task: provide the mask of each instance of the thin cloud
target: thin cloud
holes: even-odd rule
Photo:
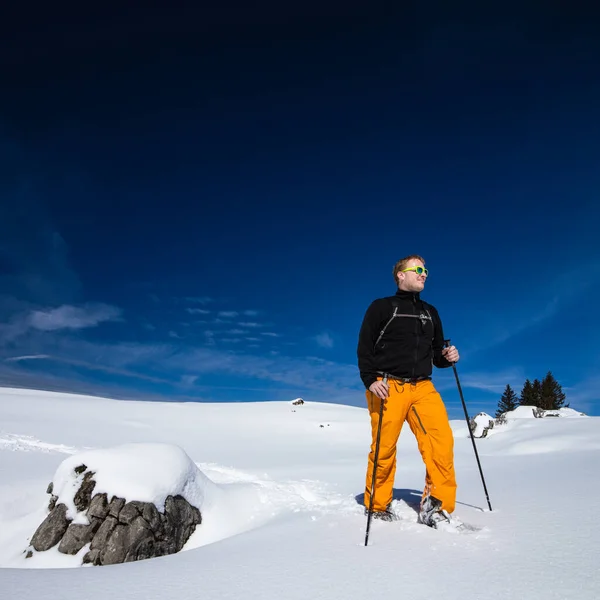
[[[530,282],[534,287],[528,290],[522,289],[519,295],[519,301],[502,314],[496,313],[496,319],[491,322],[483,322],[478,327],[478,340],[467,347],[463,353],[464,357],[495,347],[554,317],[568,305],[581,296],[585,290],[595,283],[600,276],[600,266],[593,264],[583,264],[578,268],[571,271],[572,285],[557,290],[554,282]],[[535,308],[528,311],[522,301],[528,297]]]
[[[68,336],[45,336],[35,341],[36,345],[41,342],[52,348],[47,360],[79,369],[90,369],[149,382],[165,383],[175,387],[182,385],[182,377],[193,374],[199,376],[203,374],[217,375],[225,371],[234,372],[249,381],[249,387],[256,386],[252,379],[267,381],[272,389],[286,388],[311,391],[313,397],[328,401],[343,397],[347,403],[364,404],[364,395],[355,365],[347,365],[324,360],[317,357],[303,358],[272,354],[258,355],[247,352],[219,349],[215,346],[194,346],[166,344],[141,344],[137,343],[99,344]],[[0,362],[0,379],[4,384],[19,385],[32,381],[33,373],[26,368],[27,360],[11,362],[13,371],[8,370],[10,364],[4,361]],[[53,385],[60,385],[64,389],[74,389],[71,385],[73,378],[81,378],[80,372],[68,371],[53,381]],[[12,352],[13,358],[35,354],[32,352]],[[336,388],[335,395],[324,394],[323,390]],[[214,339],[208,334],[205,341],[214,343]],[[49,381],[57,375],[48,373]],[[26,346],[25,338],[17,343]],[[46,377],[42,373],[39,382]],[[5,358],[7,353],[0,348]]]
[[[187,374],[182,376],[181,377],[181,383],[185,386],[191,386],[198,380],[198,376],[196,375],[191,375]]]
[[[194,308],[187,307],[186,310],[189,314],[201,314],[206,315],[211,313],[211,311],[206,309]]]
[[[523,369],[519,367],[507,369],[501,371],[485,372],[471,372],[463,370],[460,374],[461,387],[471,388],[489,392],[496,393],[500,396],[504,391],[507,384],[511,386],[518,395],[525,380],[525,375]],[[456,386],[454,377],[449,374],[444,373],[446,379],[450,386]],[[437,373],[441,374],[443,371],[438,370]],[[446,388],[444,385],[441,389]]]
[[[319,334],[314,338],[316,342],[320,347],[327,348],[332,348],[334,345],[334,339],[326,332],[322,332],[324,333]]]
[[[253,317],[258,316],[259,312],[260,311],[254,310],[244,310],[242,313],[243,315]]]
[[[250,328],[255,328],[262,327],[263,325],[257,322],[240,322],[237,324],[241,327]]]
[[[233,318],[237,317],[239,313],[235,311],[219,311],[218,314],[219,317],[229,318]]]
[[[573,386],[563,386],[563,391],[566,396],[566,401],[573,409],[585,412],[591,412],[594,407],[600,405],[600,375],[594,374],[584,378]]]
[[[187,297],[183,298],[188,302],[193,303],[198,303],[204,305],[214,302],[214,299],[210,297],[206,296],[199,296],[197,297]]]
[[[39,199],[43,195],[42,186],[38,187],[36,182],[28,179],[27,183],[19,182],[11,188],[3,189],[2,219],[0,219],[0,263],[10,266],[0,276],[0,289],[6,290],[23,301],[47,305],[75,302],[81,292],[80,280],[70,264],[68,246],[58,230],[54,227],[49,214]],[[10,154],[15,161],[20,152],[17,146]]]
[[[280,334],[273,332],[261,332],[260,334],[264,336],[273,337],[281,337],[281,334]]]
[[[69,305],[64,305],[54,309],[40,310],[32,311],[29,315],[27,320],[28,324],[31,328],[43,331],[55,331],[66,329],[77,330],[96,326],[103,322],[117,320],[120,316],[122,311],[118,308],[113,306],[102,304],[88,305],[81,307]]]
[[[41,354],[37,355],[29,355],[10,357],[5,359],[6,362],[17,362],[33,360],[47,359],[51,357],[46,354]]]
[[[13,315],[7,323],[0,323],[0,342],[6,344],[33,332],[55,332],[63,330],[76,330],[95,327],[103,322],[120,320],[121,310],[116,307],[103,304],[91,304],[83,306],[63,305],[57,308],[22,310]],[[22,309],[25,304],[21,304]]]

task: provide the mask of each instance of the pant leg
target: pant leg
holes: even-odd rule
[[[408,396],[404,394],[403,387],[394,381],[389,381],[389,395],[385,402],[381,428],[380,444],[377,465],[373,511],[384,511],[393,500],[393,488],[396,466],[396,447],[401,430],[408,408]],[[381,399],[367,390],[366,395],[371,419],[372,439],[368,462],[364,503],[368,509],[370,502],[372,479]]]
[[[417,439],[418,445],[426,467],[426,478],[423,498],[430,494],[442,502],[442,508],[451,514],[455,510],[456,484],[453,453],[454,441],[445,406],[439,394],[431,381],[424,381],[416,384],[416,389],[413,395],[414,400],[407,417],[410,426]]]

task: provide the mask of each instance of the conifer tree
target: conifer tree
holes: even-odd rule
[[[537,407],[541,407],[542,397],[541,382],[537,378],[533,380],[532,389],[532,394],[534,403],[533,405]]]
[[[504,392],[501,397],[498,406],[495,417],[497,418],[501,416],[503,413],[515,410],[519,404],[519,399],[514,391],[509,384],[507,385]]]
[[[536,406],[536,399],[531,381],[527,378],[521,392],[519,403],[524,406]]]
[[[564,406],[566,397],[560,385],[549,370],[541,384],[541,402],[540,407],[546,410],[554,410],[562,408]]]

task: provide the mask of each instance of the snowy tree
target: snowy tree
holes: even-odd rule
[[[515,410],[519,404],[519,399],[514,391],[509,384],[507,385],[505,390],[500,399],[497,410],[495,416],[497,418],[501,416],[504,413]]]

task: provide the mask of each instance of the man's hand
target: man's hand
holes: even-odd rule
[[[382,381],[376,381],[370,385],[369,390],[378,397],[382,399],[386,399],[388,395],[389,391],[388,384]]]
[[[460,358],[458,350],[454,346],[450,346],[442,349],[442,354],[449,362],[454,363],[458,362]]]

